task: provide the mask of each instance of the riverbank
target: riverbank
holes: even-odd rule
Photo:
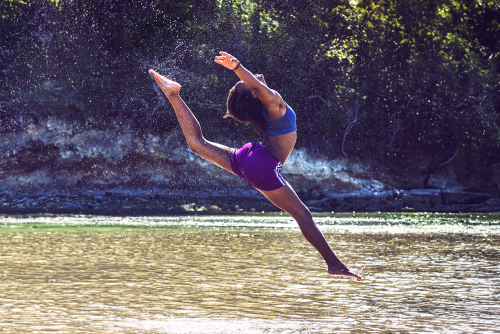
[[[15,214],[34,213],[120,215],[167,215],[191,212],[274,212],[278,210],[257,191],[241,180],[191,152],[178,130],[166,138],[151,135],[142,137],[129,132],[120,132],[109,130],[86,130],[56,119],[52,119],[41,125],[27,125],[27,130],[2,136],[3,143],[0,147],[0,213]],[[500,212],[500,201],[496,179],[480,174],[463,176],[458,165],[448,164],[437,169],[430,168],[429,161],[422,159],[415,170],[392,170],[367,157],[363,160],[338,156],[327,157],[318,155],[311,149],[301,147],[294,150],[283,167],[282,174],[312,212],[349,212],[356,211],[379,212],[423,211],[432,212]],[[239,147],[241,142],[222,142],[232,147]]]
[[[37,193],[0,191],[0,214],[20,215],[41,213],[64,214],[123,215],[178,215],[194,213],[207,214],[278,212],[279,210],[254,189],[237,189],[225,192],[209,190],[183,191],[169,190],[137,191],[112,189],[105,191],[41,191]],[[369,193],[365,192],[338,193],[325,192],[320,196],[298,191],[299,195],[312,212],[379,212],[500,212],[500,199],[488,197],[480,193],[456,192],[431,189],[418,189],[407,191],[394,190]]]

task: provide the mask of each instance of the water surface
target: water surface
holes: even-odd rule
[[[500,324],[500,286],[498,256],[500,237],[498,221],[480,216],[422,215],[357,217],[353,215],[317,218],[326,237],[339,257],[364,277],[363,283],[328,275],[322,259],[305,240],[298,229],[284,216],[264,217],[108,217],[74,216],[2,217],[0,232],[0,328],[7,333],[258,333],[395,333],[489,333],[499,332]]]

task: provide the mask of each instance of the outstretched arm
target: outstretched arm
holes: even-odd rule
[[[214,61],[229,69],[233,70],[238,77],[246,84],[255,90],[257,96],[268,112],[268,117],[272,120],[282,117],[286,111],[286,108],[283,100],[279,93],[269,88],[266,84],[262,75],[254,75],[248,70],[233,56],[225,52],[221,51],[220,56],[216,56]]]

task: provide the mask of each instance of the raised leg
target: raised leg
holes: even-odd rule
[[[298,197],[292,187],[288,184],[276,190],[270,191],[260,191],[265,196],[275,205],[282,210],[286,212],[296,220],[304,236],[317,250],[325,260],[328,266],[328,273],[332,275],[342,275],[351,277],[355,280],[362,281],[362,277],[355,273],[347,266],[339,260],[328,244],[321,231],[313,220],[309,210]]]
[[[173,107],[177,118],[179,122],[184,135],[190,148],[194,153],[199,155],[220,167],[234,174],[230,164],[230,156],[232,149],[223,145],[208,141],[203,137],[201,127],[195,116],[179,95],[181,87],[179,84],[164,77],[152,70],[148,71],[154,78],[158,85],[165,95]]]

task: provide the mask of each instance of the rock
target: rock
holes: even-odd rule
[[[500,198],[491,198],[482,203],[478,206],[478,211],[489,212],[500,212]]]
[[[402,205],[400,193],[399,191],[379,191],[371,193],[362,192],[336,193],[328,192],[327,196],[321,199],[312,199],[305,201],[306,205],[313,211],[391,211],[389,212],[400,211]]]
[[[415,190],[403,191],[401,192],[402,200],[403,207],[410,208],[417,210],[427,210],[433,208],[435,205],[443,203],[442,195],[440,189],[413,189]]]
[[[442,191],[444,200],[445,203],[460,204],[478,204],[492,198],[493,196],[489,194],[483,193],[468,192],[456,190],[446,190],[446,189]]]

